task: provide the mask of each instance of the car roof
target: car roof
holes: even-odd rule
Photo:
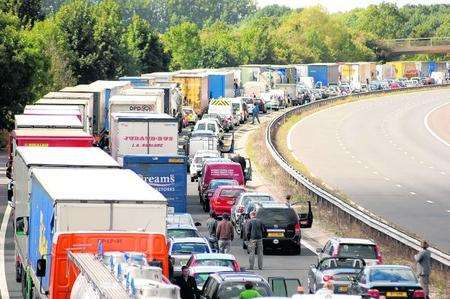
[[[172,244],[173,243],[201,243],[208,244],[206,239],[205,239],[201,237],[187,237],[185,238],[173,238]]]
[[[170,223],[167,225],[167,229],[176,229],[197,230],[197,228],[191,225],[187,224],[178,224]]]
[[[288,204],[283,203],[268,201],[264,201],[260,202],[256,202],[255,204],[256,204],[263,208],[284,208],[288,209],[292,208],[287,205]]]
[[[226,272],[232,272],[234,271],[232,268],[224,266],[193,266],[189,268],[191,269],[196,273],[207,273]]]
[[[347,238],[333,237],[332,239],[339,243],[354,244],[361,244],[370,245],[374,245],[376,244],[373,240],[360,238]]]
[[[201,253],[199,254],[194,254],[194,258],[197,260],[207,259],[226,260],[236,260],[235,256],[231,255],[232,254],[214,253]]]
[[[241,194],[241,197],[254,197],[259,196],[257,197],[267,196],[273,198],[273,196],[267,193],[261,192],[245,192]]]
[[[179,224],[194,225],[194,222],[191,214],[187,213],[175,213],[171,214],[168,214],[166,218],[167,223],[170,224]]]
[[[201,149],[203,150],[197,150],[194,156],[196,157],[199,156],[206,156],[213,155],[217,156],[217,155],[221,156],[220,155],[219,151],[211,150],[205,150]]]
[[[217,120],[210,118],[205,118],[207,119],[202,119],[198,121],[196,125],[198,124],[205,123],[212,123],[217,124]]]
[[[405,265],[374,265],[370,266],[366,266],[367,271],[368,270],[385,269],[406,269],[411,270],[413,269],[409,266]]]
[[[223,281],[255,281],[253,282],[265,281],[265,279],[261,276],[257,274],[249,272],[219,272],[215,274]]]
[[[230,189],[236,189],[245,190],[245,187],[244,186],[236,185],[222,185],[217,188],[217,190]]]

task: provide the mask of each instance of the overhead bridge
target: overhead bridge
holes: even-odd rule
[[[450,37],[434,37],[430,38],[421,38],[403,39],[383,40],[379,42],[382,47],[391,55],[406,54],[450,54]]]

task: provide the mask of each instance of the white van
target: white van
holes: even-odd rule
[[[228,122],[232,122],[233,126],[238,126],[239,124],[239,118],[236,114],[234,109],[233,108],[232,100],[228,98],[222,98],[218,99],[212,99],[209,104],[208,109],[208,114],[217,114],[219,115]]]

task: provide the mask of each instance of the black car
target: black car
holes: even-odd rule
[[[312,223],[312,214],[311,210],[306,214],[310,219],[303,222],[304,215],[299,216],[292,207],[286,204],[274,202],[254,202],[254,208],[256,212],[256,218],[260,219],[266,228],[266,232],[263,241],[264,252],[271,250],[282,251],[284,252],[289,251],[293,254],[301,254],[301,228],[311,227]],[[250,211],[246,211],[246,217],[248,222]]]
[[[354,280],[350,287],[349,293],[352,294],[360,295],[364,298],[378,298],[383,295],[387,298],[392,298],[425,299],[425,293],[419,284],[416,276],[412,269],[408,266],[394,265],[378,265],[374,266],[367,266]]]
[[[219,272],[210,275],[203,286],[201,299],[220,299],[224,298],[231,299],[238,299],[241,292],[245,290],[245,285],[247,282],[251,282],[254,290],[258,291],[262,297],[268,297],[272,295],[271,289],[267,281],[262,277],[256,274],[248,272]]]

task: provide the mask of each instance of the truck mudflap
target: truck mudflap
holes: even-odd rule
[[[234,132],[230,133],[224,133],[222,138],[221,141],[221,152],[233,152],[234,148]]]

